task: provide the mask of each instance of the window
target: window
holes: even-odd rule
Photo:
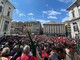
[[[80,17],[80,8],[78,11]]]
[[[80,6],[80,3],[78,3],[78,6]]]
[[[74,21],[73,26],[74,31],[79,31],[78,26],[76,22],[75,23]]]
[[[3,0],[2,2],[1,0],[1,4],[4,4]]]
[[[4,31],[7,31],[9,23],[9,21],[5,21],[4,26]]]
[[[7,16],[10,16],[10,11],[8,11]]]
[[[10,10],[11,10],[10,6],[9,9]]]
[[[2,6],[0,6],[0,14],[2,11]]]
[[[75,16],[74,11],[72,11],[72,15],[74,19]]]

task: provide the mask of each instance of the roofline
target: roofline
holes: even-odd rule
[[[9,1],[6,2],[10,3],[14,8],[15,9],[16,9],[13,4]]]
[[[70,7],[74,5],[77,1],[78,0],[76,0],[65,10],[69,10]]]
[[[48,25],[59,24],[64,25],[64,23],[59,23],[47,24],[49,23],[45,24],[47,23],[43,24],[44,25]]]

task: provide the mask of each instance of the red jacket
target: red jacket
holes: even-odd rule
[[[49,58],[49,54],[46,53],[45,55],[44,51],[43,50],[41,56],[42,54],[42,58],[47,57],[45,58]]]
[[[37,60],[37,58],[33,56],[28,56],[27,54],[23,54],[22,56],[17,58],[16,60]]]

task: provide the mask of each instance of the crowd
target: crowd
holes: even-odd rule
[[[33,45],[31,42],[30,38],[27,36],[23,37],[25,36],[17,36],[19,35],[14,36],[10,35],[11,36],[4,36],[0,38],[0,60],[80,60],[80,55],[78,54],[76,48],[77,50],[76,44],[77,46],[77,40],[75,39],[69,38],[71,39],[64,37],[57,37],[42,35],[34,35],[30,36],[32,37]],[[35,50],[35,52],[32,51]],[[35,53],[36,55],[33,54]]]

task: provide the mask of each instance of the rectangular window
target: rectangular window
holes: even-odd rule
[[[2,2],[1,0],[1,4],[4,4],[3,0]]]
[[[10,10],[11,10],[10,6],[9,9]]]
[[[4,31],[7,31],[9,23],[9,21],[5,21],[4,26]]]
[[[10,16],[10,11],[8,11],[7,16]]]
[[[2,11],[2,6],[0,6],[0,14]]]
[[[78,11],[80,17],[80,8]]]
[[[77,22],[73,23],[73,27],[74,31],[79,31],[77,23],[75,23]]]
[[[74,30],[74,31],[78,31],[78,26],[73,26]]]
[[[74,11],[72,11],[72,15],[74,19],[75,16]]]

